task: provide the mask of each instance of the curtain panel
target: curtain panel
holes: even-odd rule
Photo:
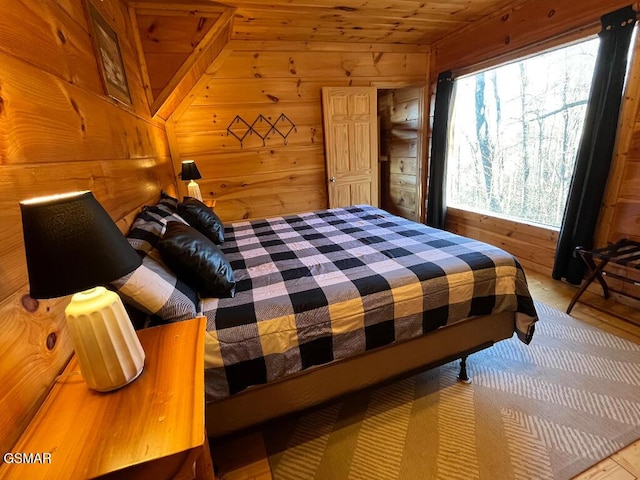
[[[612,159],[623,92],[629,47],[636,19],[636,12],[629,6],[601,17],[602,29],[599,34],[600,43],[582,135],[577,155],[575,167],[560,232],[552,276],[556,279],[566,278],[569,283],[580,284],[583,278],[585,266],[581,260],[574,255],[576,247],[591,248]]]
[[[426,211],[426,224],[435,228],[444,229],[446,217],[446,205],[445,190],[447,142],[450,114],[450,107],[454,86],[454,79],[451,71],[439,73],[435,99],[434,115],[428,183],[428,189]]]

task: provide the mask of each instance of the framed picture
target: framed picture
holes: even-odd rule
[[[86,0],[86,4],[89,22],[89,26],[99,67],[104,88],[107,95],[127,105],[132,106],[132,101],[121,52],[116,32],[104,18],[90,0]]]

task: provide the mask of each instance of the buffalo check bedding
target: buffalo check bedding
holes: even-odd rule
[[[521,266],[513,256],[493,246],[403,219],[371,206],[355,206],[227,225],[222,249],[234,270],[237,284],[235,298],[203,299],[200,309],[207,318],[205,365],[207,401],[219,400],[253,385],[263,384],[314,366],[345,358],[395,342],[406,340],[469,317],[511,311],[515,312],[515,332],[523,342],[530,343],[537,317]]]

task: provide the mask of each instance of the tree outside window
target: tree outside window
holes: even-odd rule
[[[561,224],[582,130],[597,53],[599,40],[596,38],[455,80],[452,117],[450,124],[447,160],[447,206],[499,215],[525,222],[558,228]]]

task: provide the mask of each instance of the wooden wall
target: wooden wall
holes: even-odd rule
[[[5,3],[0,21],[0,181],[0,231],[4,232],[0,256],[0,349],[2,356],[0,365],[0,452],[8,451],[32,416],[57,375],[73,351],[62,314],[68,299],[40,301],[30,298],[24,254],[18,201],[33,196],[85,189],[91,190],[116,221],[159,194],[160,185],[173,185],[173,175],[164,125],[151,120],[141,81],[125,5],[118,0],[106,0],[94,2],[118,32],[133,102],[131,107],[120,105],[104,95],[82,1],[54,0],[31,1],[15,0]]]
[[[210,68],[198,91],[166,122],[176,171],[180,170],[179,161],[194,158],[203,177],[199,182],[204,198],[217,201],[216,210],[223,220],[266,217],[327,207],[326,181],[322,123],[321,90],[323,86],[403,85],[426,82],[429,63],[428,47],[335,43],[259,42],[232,41],[226,48],[225,60]],[[237,115],[251,125],[261,114],[273,123],[284,113],[296,126],[285,142],[283,138],[273,133],[264,142],[255,135],[247,136],[242,144],[225,130]],[[255,127],[264,134],[268,128],[264,122]],[[238,134],[242,135],[242,124],[235,124]],[[281,128],[287,130],[286,121]]]
[[[600,16],[630,3],[623,0],[586,0],[578,3],[559,0],[540,0],[518,3],[435,44],[432,62],[432,85],[439,72],[451,69],[460,72],[468,72],[536,52],[563,43],[597,33],[600,29]],[[636,72],[635,79],[629,86],[624,105],[624,124],[620,131],[625,131],[626,140],[618,143],[614,169],[615,187],[610,186],[604,203],[607,207],[603,212],[596,236],[599,244],[605,244],[621,234],[640,238],[640,197],[634,187],[640,180],[640,169],[635,164],[640,161],[640,120],[638,113],[636,92],[640,86]],[[555,233],[551,230],[542,229],[528,241],[515,234],[512,222],[486,216],[480,216],[468,212],[452,211],[447,220],[447,229],[498,245],[521,258],[524,265],[537,271],[550,275],[555,251]],[[640,62],[640,50],[635,46],[634,72]]]
[[[379,140],[381,147],[380,177],[381,181],[381,207],[390,212],[411,220],[418,221],[420,215],[419,211],[422,164],[422,137],[420,130],[422,123],[422,87],[407,87],[402,89],[379,90],[378,101],[378,114],[380,118],[380,131]]]

